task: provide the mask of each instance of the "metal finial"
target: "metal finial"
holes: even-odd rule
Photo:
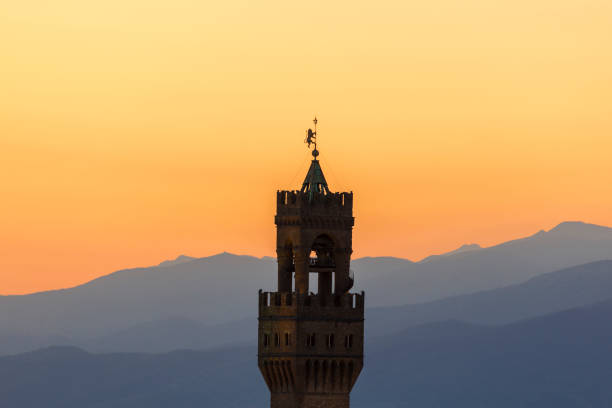
[[[316,138],[317,134],[317,125],[318,121],[316,117],[316,115],[313,121],[315,129],[314,132],[310,127],[307,131],[307,137],[304,142],[308,144],[308,148],[310,148],[311,144],[314,144],[314,149],[312,152],[312,154],[315,160],[319,154],[319,152],[317,149],[317,142]]]

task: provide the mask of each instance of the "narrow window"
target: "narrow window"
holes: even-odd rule
[[[333,349],[334,347],[334,334],[329,334],[327,337],[327,346],[329,349]]]
[[[274,342],[276,347],[280,346],[280,337],[278,333],[275,333],[274,338]]]
[[[345,338],[345,348],[349,349],[352,348],[353,344],[353,335],[351,334],[352,335],[347,335]]]
[[[285,333],[285,345],[288,346],[290,345],[290,335],[289,333]]]
[[[315,335],[314,333],[312,334],[307,335],[306,340],[306,346],[309,347],[314,347],[315,345]]]
[[[269,345],[269,336],[268,334],[264,334],[263,339],[263,345],[264,347],[268,347]]]

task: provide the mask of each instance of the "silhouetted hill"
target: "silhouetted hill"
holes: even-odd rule
[[[377,336],[392,333],[405,328],[431,322],[450,320],[458,320],[480,324],[497,325],[548,314],[571,308],[588,305],[607,299],[612,299],[612,261],[599,261],[537,276],[521,284],[471,294],[458,296],[421,304],[384,308],[371,308],[366,313],[367,323],[366,328],[368,335]]]
[[[276,264],[275,259],[233,255],[224,253],[212,257],[193,259],[184,255],[172,261],[162,262],[159,266],[119,271],[74,288],[22,296],[0,296],[0,354],[15,353],[54,344],[82,345],[94,350],[117,350],[116,345],[138,345],[138,331],[149,334],[158,331],[159,337],[143,349],[153,351],[163,351],[163,338],[170,339],[171,325],[182,321],[183,325],[174,325],[196,341],[187,340],[169,343],[167,347],[206,347],[227,343],[226,331],[209,334],[212,326],[256,317],[256,293],[259,288],[275,290]],[[609,258],[612,253],[612,229],[580,223],[563,223],[550,231],[489,248],[475,249],[433,257],[426,262],[417,263],[397,258],[361,258],[352,263],[356,276],[356,290],[367,290],[367,307],[414,304],[516,284],[541,274],[588,262]],[[237,336],[235,340],[241,343],[246,337]],[[148,344],[148,335],[141,343]]]
[[[129,328],[78,343],[79,346],[93,352],[145,352],[149,353],[164,352],[180,349],[203,349],[243,345],[252,345],[257,343],[257,318],[249,318],[211,326],[207,326],[196,321],[182,318],[169,318],[135,325]]]
[[[374,406],[384,408],[404,407],[408,404],[420,407],[494,407],[498,408],[525,407],[553,407],[557,408],[602,407],[612,406],[612,388],[608,386],[612,370],[612,327],[608,324],[612,311],[612,300],[591,306],[570,310],[497,328],[485,328],[457,322],[436,323],[407,330],[397,334],[372,341],[367,358],[367,363],[354,396],[357,406]]]
[[[436,255],[431,255],[418,262],[423,263],[438,259],[441,257],[446,257],[452,255],[460,254],[461,253],[474,251],[482,249],[481,245],[475,244],[465,244],[455,250],[451,251],[447,253]]]
[[[426,262],[407,264],[404,268],[376,274],[374,267],[367,273],[357,275],[361,278],[355,282],[358,290],[367,289],[369,307],[402,305],[426,302],[447,297],[502,287],[522,282],[538,275],[594,261],[609,259],[612,255],[612,229],[578,222],[565,222],[547,232],[541,231],[529,237],[508,242],[495,246],[443,256],[439,256]],[[359,260],[355,264],[355,269],[359,272]]]
[[[573,309],[500,327],[485,327],[454,321],[438,322],[411,328],[395,334],[370,340],[367,344],[365,368],[352,395],[352,406],[356,408],[397,408],[406,406],[468,408],[478,407],[521,408],[606,408],[612,405],[612,388],[609,383],[612,366],[612,299],[587,307]],[[196,407],[242,407],[263,408],[269,405],[267,389],[256,369],[256,348],[222,349],[210,352],[180,351],[163,354],[90,354],[76,348],[56,347],[19,355],[0,358],[0,395],[3,405],[23,408],[46,407],[51,408]]]
[[[131,408],[140,407],[157,408],[180,407],[263,407],[260,402],[265,400],[266,385],[260,377],[256,364],[254,347],[211,352],[179,351],[165,354],[136,354],[124,353],[95,355],[72,347],[53,347],[25,354],[0,358],[0,395],[2,406],[26,408]]]
[[[612,297],[612,261],[599,261],[539,276],[521,284],[421,304],[384,308],[369,308],[366,314],[366,335],[370,338],[394,333],[412,326],[441,321],[455,320],[490,325],[499,325],[595,303]],[[238,343],[255,344],[257,323],[255,317],[214,326],[206,326],[191,320],[175,318],[141,324],[79,345],[91,351],[127,351],[160,352],[183,348],[205,348]]]
[[[221,254],[211,257],[191,260],[160,266],[119,271],[74,288],[22,296],[0,296],[0,327],[3,333],[23,333],[33,336],[58,336],[80,340],[101,336],[147,322],[178,317],[212,325],[243,318],[256,313],[257,288],[274,285],[276,262],[269,259],[264,260],[252,257]]]

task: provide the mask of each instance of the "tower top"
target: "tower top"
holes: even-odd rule
[[[303,193],[307,193],[309,197],[309,201],[312,201],[314,193],[326,194],[330,194],[330,191],[318,159],[319,152],[317,148],[317,125],[318,121],[316,116],[313,121],[314,125],[314,132],[310,127],[307,131],[307,136],[305,141],[310,149],[311,144],[315,147],[312,152],[313,159],[312,162],[302,186],[301,191]]]

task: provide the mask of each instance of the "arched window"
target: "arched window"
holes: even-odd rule
[[[313,267],[334,267],[334,243],[332,239],[327,235],[320,235],[313,242],[309,258],[309,264]]]

